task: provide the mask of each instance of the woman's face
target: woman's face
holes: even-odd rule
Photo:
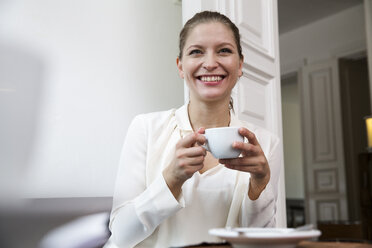
[[[190,99],[195,99],[206,102],[225,101],[229,102],[231,92],[237,81],[238,77],[242,75],[242,67],[243,61],[239,56],[237,47],[231,30],[223,24],[218,22],[200,23],[191,30],[183,48],[183,56],[181,60],[177,59],[177,64],[180,76],[185,79],[190,90]]]

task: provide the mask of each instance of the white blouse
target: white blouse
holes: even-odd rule
[[[192,132],[187,110],[187,104],[178,109],[141,115],[137,116],[132,122],[128,130],[121,156],[113,201],[113,206],[110,218],[110,228],[112,235],[104,248],[153,247],[159,248],[183,246],[206,242],[222,242],[217,238],[208,234],[208,229],[228,226],[261,227],[275,226],[276,203],[280,165],[279,139],[264,129],[238,120],[232,112],[230,126],[246,127],[255,134],[266,156],[270,166],[271,174],[270,182],[257,200],[253,201],[248,198],[248,189],[250,174],[226,168],[221,164],[201,174],[197,172],[188,180],[184,183],[180,197],[176,200],[168,187],[162,175],[163,170],[174,161],[174,156],[176,144],[181,138]]]

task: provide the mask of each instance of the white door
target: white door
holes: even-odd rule
[[[243,76],[233,91],[234,105],[235,110],[241,120],[245,120],[267,129],[278,135],[282,139],[281,99],[280,90],[280,79],[279,60],[277,0],[251,0],[247,1],[241,0],[234,1],[224,0],[188,0],[182,2],[183,24],[196,13],[203,10],[213,10],[225,14],[240,28],[243,53],[244,57]],[[281,166],[281,170],[279,194],[277,206],[277,227],[286,227],[285,195],[284,180],[284,167],[282,161]]]
[[[347,207],[346,190],[344,168],[343,143],[341,119],[341,108],[338,71],[338,63],[336,59],[320,63],[308,65],[302,68],[299,85],[301,100],[301,109],[303,138],[305,183],[306,217],[308,223],[312,223],[316,225],[317,221],[340,220],[347,220]]]

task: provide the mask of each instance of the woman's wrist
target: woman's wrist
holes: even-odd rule
[[[184,182],[184,181],[174,179],[176,178],[170,175],[172,174],[166,168],[163,172],[163,176],[166,183],[169,189],[172,193],[175,198],[178,199],[178,198],[181,193],[182,186]]]
[[[270,177],[269,173],[268,175],[267,175],[263,178],[257,178],[251,177],[250,180],[249,184],[248,195],[251,200],[257,200],[262,192],[266,187],[269,181]]]

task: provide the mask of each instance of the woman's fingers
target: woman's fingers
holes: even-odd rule
[[[198,144],[204,144],[206,140],[205,136],[203,134],[199,133],[193,133],[186,136],[186,137],[182,139],[177,143],[176,148],[180,148],[183,147],[187,148],[192,147],[197,143]],[[204,132],[204,130],[199,129],[198,131]]]
[[[259,145],[259,144],[254,133],[248,130],[247,128],[241,127],[239,130],[239,132],[240,134],[248,139],[248,142],[254,145]]]
[[[163,175],[168,186],[175,197],[178,197],[182,186],[185,181],[192,177],[194,173],[202,169],[204,165],[204,159],[206,155],[206,149],[200,145],[205,143],[204,128],[200,128],[197,132],[188,135],[180,140],[176,145],[176,149],[174,155],[175,160],[163,171]]]
[[[262,151],[260,146],[251,144],[251,143],[238,142],[234,142],[232,146],[236,149],[241,150],[243,156],[252,156],[258,154]]]
[[[224,164],[231,167],[241,168],[250,169],[248,168],[253,168],[253,170],[257,170],[253,167],[257,167],[260,168],[264,166],[267,162],[265,158],[266,157],[240,157],[240,158],[224,160],[220,160],[220,163]]]
[[[192,147],[195,143],[197,139],[197,134],[195,133],[191,133],[193,134],[188,135],[184,138],[179,141],[176,146],[177,149],[184,147]]]
[[[251,173],[251,177],[249,190],[248,194],[250,199],[254,200],[258,198],[261,193],[266,186],[270,179],[270,168],[268,162],[262,149],[254,133],[245,128],[240,128],[239,133],[248,139],[248,143],[242,142],[233,142],[233,148],[241,150],[241,155],[243,156],[233,159],[220,159],[219,162],[223,164],[228,168],[245,172]]]
[[[202,144],[205,143],[205,138],[203,134],[202,134],[205,130],[201,128],[195,133],[189,135],[179,141],[176,146],[175,156],[176,160],[175,166],[173,168],[174,172],[180,176],[177,176],[183,179],[181,180],[186,180],[191,177],[193,173],[203,168],[204,159],[206,155],[206,149],[198,144]]]
[[[250,158],[245,158],[243,157],[238,160],[236,160],[230,161],[224,164],[226,168],[242,171],[251,173],[253,177],[258,178],[262,178],[266,176],[269,172],[270,171],[266,163],[266,158],[265,160],[261,158],[256,157]]]
[[[176,151],[176,157],[179,159],[186,157],[190,157],[205,156],[206,154],[206,149],[200,146],[194,146],[196,147],[192,147],[180,149]]]
[[[252,173],[255,176],[260,177],[264,176],[269,172],[268,163],[263,151],[259,143],[256,138],[255,134],[245,128],[240,128],[239,133],[248,139],[249,143],[241,142],[233,142],[233,148],[241,150],[242,156],[234,159],[220,159],[219,162],[223,164],[228,168],[243,171]]]
[[[200,134],[204,134],[205,132],[205,128],[204,127],[200,127],[197,131],[196,133]]]
[[[195,166],[202,165],[204,161],[204,156],[199,156],[195,157],[188,157],[183,159],[182,162],[179,163],[179,166],[188,166],[190,165]]]

